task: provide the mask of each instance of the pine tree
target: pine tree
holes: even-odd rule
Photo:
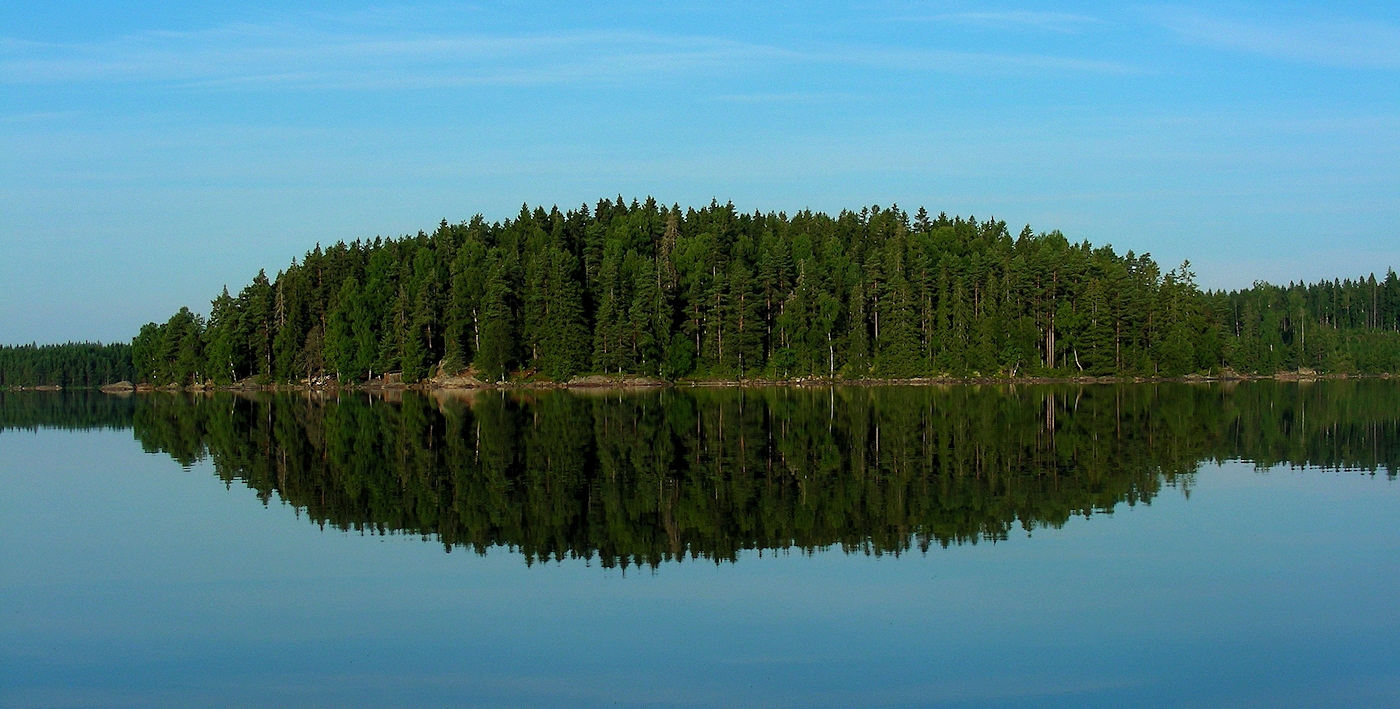
[[[603,259],[598,277],[598,304],[594,330],[593,367],[601,372],[620,373],[626,368],[629,357],[625,340],[627,307],[628,300],[621,271],[621,257],[614,248]]]
[[[659,369],[663,348],[669,341],[669,331],[658,330],[659,320],[658,311],[663,308],[655,263],[650,259],[638,257],[635,261],[635,267],[628,317],[630,336],[635,357],[635,371],[646,374],[655,374]]]
[[[475,357],[475,366],[487,381],[503,381],[514,360],[516,337],[513,325],[514,317],[511,306],[513,296],[508,279],[508,267],[499,253],[492,253],[482,305],[480,345]]]
[[[239,296],[241,309],[244,315],[240,322],[252,363],[252,372],[265,381],[270,381],[272,377],[272,350],[274,332],[273,315],[273,297],[272,288],[264,271],[260,271],[250,285]]]
[[[886,292],[880,306],[884,313],[884,326],[876,343],[877,351],[874,361],[876,374],[889,377],[907,377],[920,375],[923,369],[914,318],[915,314],[909,286],[903,275],[896,271],[891,273],[885,288]]]
[[[225,286],[222,293],[211,302],[210,320],[205,335],[206,340],[204,348],[206,359],[205,370],[211,380],[220,385],[226,385],[238,379],[237,363],[241,358],[238,351],[239,341],[239,313],[235,302]]]
[[[486,262],[487,250],[485,245],[473,234],[468,236],[459,248],[453,262],[445,339],[445,359],[444,368],[451,374],[457,373],[471,361],[480,347],[480,321],[483,313],[482,300],[486,290],[487,274]]]
[[[440,302],[436,260],[433,251],[425,248],[419,250],[415,257],[412,278],[408,286],[413,292],[411,308],[407,315],[408,331],[403,339],[402,369],[404,382],[415,382],[434,374],[440,349],[437,339],[442,335],[439,320]]]
[[[756,286],[752,273],[741,260],[732,261],[729,271],[728,308],[728,330],[731,334],[727,358],[720,364],[740,377],[751,376],[762,369],[764,358],[763,336],[762,297]]]
[[[846,352],[849,375],[855,377],[864,377],[869,374],[870,368],[869,322],[867,317],[866,302],[864,283],[858,281],[850,296],[850,304]]]
[[[573,255],[557,247],[550,247],[544,251],[542,270],[544,274],[542,312],[540,318],[540,340],[539,367],[555,381],[564,381],[584,368],[588,359],[588,333],[583,319],[582,286],[578,279],[578,264]]]
[[[329,313],[324,346],[331,370],[339,380],[350,381],[357,379],[363,371],[359,366],[358,345],[355,335],[355,311],[362,308],[359,302],[359,282],[352,274],[343,283],[335,298],[334,305]]]

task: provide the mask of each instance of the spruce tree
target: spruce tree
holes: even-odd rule
[[[510,303],[512,296],[508,280],[507,267],[498,253],[492,260],[486,281],[482,307],[480,345],[475,357],[475,365],[487,381],[503,381],[512,364],[515,346],[514,317]]]
[[[554,381],[565,381],[584,368],[588,359],[589,339],[583,315],[582,286],[578,279],[578,264],[573,255],[557,247],[550,247],[545,250],[541,269],[544,274],[542,312],[540,316],[540,342],[539,367]]]

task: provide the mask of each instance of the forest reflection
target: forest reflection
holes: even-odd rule
[[[1244,459],[1266,468],[1280,464],[1379,471],[1393,478],[1400,469],[1400,381],[1363,380],[1292,383],[786,388],[679,388],[629,392],[511,391],[404,393],[385,398],[357,392],[330,397],[302,394],[156,394],[125,399],[84,392],[0,394],[0,427],[132,427],[143,447],[189,465],[207,458],[225,483],[243,482],[266,502],[278,497],[318,524],[373,533],[402,532],[477,551],[503,545],[534,561],[587,558],[607,566],[656,565],[685,557],[732,561],[744,549],[894,553],[1005,538],[1016,528],[1060,527],[1073,516],[1110,512],[1120,504],[1149,503],[1167,487],[1189,495],[1193,475],[1204,462]]]

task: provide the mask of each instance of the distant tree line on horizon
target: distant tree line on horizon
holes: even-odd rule
[[[119,381],[136,379],[136,372],[133,362],[131,345],[127,343],[97,343],[84,342],[46,345],[33,344],[13,346],[0,344],[0,389],[21,386],[54,385],[65,387],[95,387]]]
[[[319,246],[271,279],[263,271],[234,296],[226,289],[213,301],[208,319],[184,307],[164,323],[145,325],[130,347],[136,380],[158,383],[296,382],[323,377],[350,384],[398,371],[406,382],[467,372],[489,382],[514,377],[562,381],[581,373],[636,374],[670,378],[896,378],[926,376],[1180,375],[1224,371],[1267,374],[1304,368],[1325,372],[1400,372],[1400,281],[1392,269],[1384,277],[1215,292],[1198,289],[1188,262],[1166,272],[1148,256],[1071,242],[1058,232],[1010,234],[1005,223],[876,207],[838,213],[739,213],[730,203],[687,209],[619,198],[568,211],[523,208],[515,219],[442,224],[431,234]]]

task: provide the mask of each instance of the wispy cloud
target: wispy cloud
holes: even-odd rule
[[[1080,14],[1057,12],[1025,11],[1003,11],[1001,12],[975,12],[943,13],[902,19],[946,22],[1000,28],[1017,27],[1028,28],[1061,33],[1070,33],[1080,31],[1087,27],[1106,24],[1102,19]]]
[[[1291,19],[1287,20],[1228,17],[1181,8],[1166,8],[1154,11],[1152,15],[1160,25],[1190,41],[1223,49],[1239,51],[1292,62],[1351,68],[1400,70],[1400,27],[1389,23],[1338,18]]]
[[[857,65],[914,71],[949,72],[976,74],[1032,74],[1045,73],[1138,74],[1138,67],[1120,62],[1092,60],[1043,54],[1004,54],[952,51],[862,47],[838,49],[830,52],[808,54],[812,59]]]
[[[715,101],[727,103],[746,104],[796,104],[841,102],[861,100],[866,97],[859,94],[840,92],[760,92],[717,95],[713,97]]]
[[[583,31],[506,35],[470,34],[366,34],[290,25],[237,24],[199,32],[149,32],[96,43],[45,43],[0,37],[0,84],[39,84],[89,82],[156,82],[196,86],[282,86],[304,88],[421,88],[481,85],[516,85],[640,79],[692,75],[717,75],[768,66],[831,64],[916,72],[1076,72],[1121,73],[1132,69],[1118,64],[1032,54],[1002,54],[927,50],[863,45],[846,45],[799,49],[713,37],[619,31]]]
[[[80,115],[80,111],[41,111],[34,112],[7,114],[0,114],[0,123],[14,124],[23,123],[50,123],[70,119]]]
[[[334,88],[367,88],[497,84],[533,84],[640,74],[660,74],[718,68],[774,58],[782,52],[760,46],[707,38],[665,37],[637,33],[579,32],[509,36],[474,35],[398,36],[350,35],[272,26],[236,25],[203,32],[152,32],[95,44],[43,44],[10,40],[0,45],[0,82],[35,84],[90,81],[169,82],[197,84],[278,84]]]

